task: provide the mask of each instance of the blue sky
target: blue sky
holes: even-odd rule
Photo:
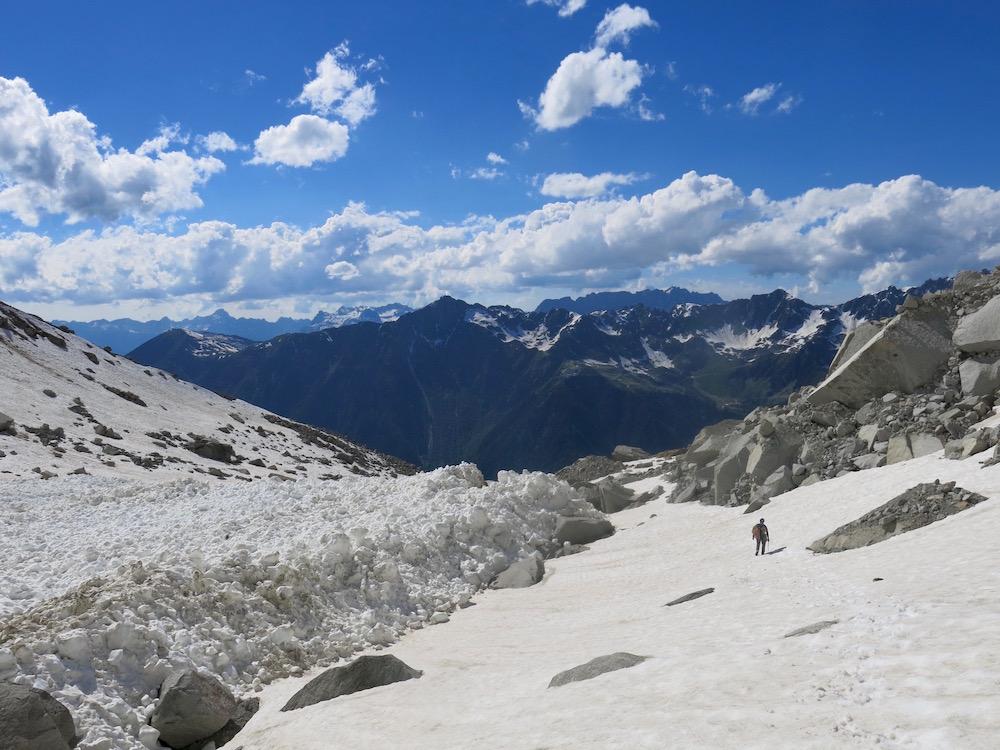
[[[357,304],[424,304],[445,293],[471,301],[531,308],[543,298],[607,290],[683,286],[732,298],[782,287],[813,302],[839,302],[863,292],[1000,263],[1000,175],[997,168],[1000,12],[993,3],[905,1],[729,2],[619,4],[586,0],[373,1],[368,3],[313,2],[18,3],[4,11],[6,32],[0,50],[0,299],[50,318],[181,317],[225,306],[232,313],[271,318]]]

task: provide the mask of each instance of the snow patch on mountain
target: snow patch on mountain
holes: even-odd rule
[[[778,326],[774,324],[757,329],[750,329],[741,332],[736,330],[731,324],[726,324],[720,328],[704,333],[704,341],[724,351],[746,351],[761,347],[772,343],[772,339],[779,330]]]
[[[658,368],[671,369],[675,367],[669,356],[662,352],[654,349],[649,345],[647,338],[642,338],[641,342],[648,358],[653,367]]]
[[[197,357],[209,357],[236,353],[253,344],[251,341],[228,335],[183,329],[185,333],[197,344],[192,351],[193,355]]]
[[[553,333],[544,321],[534,328],[524,328],[523,323],[524,317],[498,313],[497,309],[474,307],[466,314],[466,320],[491,332],[505,343],[517,342],[528,348],[544,351],[548,351],[557,343],[564,332],[577,324],[582,316],[576,313],[571,313],[567,323]]]

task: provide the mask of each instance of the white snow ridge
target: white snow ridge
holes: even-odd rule
[[[546,560],[543,580],[530,588],[491,590],[484,585],[511,562],[550,546],[558,516],[604,517],[562,480],[542,473],[503,473],[490,482],[469,464],[413,475],[399,462],[113,356],[6,306],[0,310],[0,679],[45,689],[71,710],[82,750],[160,748],[148,723],[164,676],[176,668],[194,667],[222,680],[238,698],[259,697],[261,708],[228,747],[250,750],[326,750],[330,748],[812,748],[987,749],[1000,737],[1000,577],[1000,464],[930,455],[813,484],[779,495],[751,518],[741,508],[668,503],[672,459],[633,461],[617,479],[639,493],[667,491],[644,505],[610,515],[617,532],[580,553]],[[822,556],[806,546],[914,486],[935,479],[953,482],[988,499],[950,517],[868,547]],[[387,650],[423,675],[282,713],[286,700],[321,670],[359,654]],[[551,688],[554,675],[618,651],[647,658],[636,666]],[[755,558],[750,527],[762,513],[771,531],[771,553]],[[228,462],[199,455],[194,435],[232,448]],[[711,588],[713,593],[675,606],[663,606],[686,594]],[[820,621],[831,625],[812,634],[789,635]]]

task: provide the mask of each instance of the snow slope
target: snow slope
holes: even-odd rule
[[[755,559],[750,532],[754,520],[739,509],[654,503],[613,516],[619,532],[585,553],[548,562],[544,582],[529,589],[485,592],[446,626],[406,636],[391,651],[424,676],[287,713],[277,711],[310,675],[276,684],[264,691],[261,710],[233,743],[247,750],[315,750],[332,747],[439,748],[935,748],[996,748],[1000,730],[1000,569],[995,563],[1000,532],[1000,467],[982,468],[977,460],[947,461],[938,455],[855,474],[781,495],[762,511],[772,531],[772,553]],[[868,548],[831,555],[814,555],[805,547],[828,532],[894,497],[906,487],[937,478],[954,481],[990,499],[968,511]],[[639,666],[556,688],[546,688],[554,674],[618,650],[650,657]],[[838,623],[813,635],[784,637],[795,629],[829,619]],[[663,606],[681,595],[712,586],[716,592],[679,606]]]

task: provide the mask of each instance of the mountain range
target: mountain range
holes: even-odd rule
[[[652,452],[682,447],[705,425],[745,414],[757,406],[782,402],[798,388],[823,378],[845,333],[860,322],[891,316],[908,292],[894,287],[838,305],[811,305],[780,290],[743,300],[712,304],[681,303],[663,311],[639,304],[587,313],[556,309],[528,312],[505,306],[486,307],[446,297],[392,321],[278,336],[266,342],[180,330],[165,332],[131,352],[130,357],[211,389],[307,423],[338,432],[426,469],[470,460],[489,476],[502,469],[554,471],[585,455],[606,455],[622,443]],[[951,282],[939,278],[909,291],[917,296],[946,286]]]
[[[314,331],[366,322],[380,323],[397,319],[401,315],[411,311],[409,307],[397,303],[378,307],[340,307],[334,312],[319,311],[311,320],[282,317],[275,321],[253,318],[235,318],[221,308],[210,315],[178,320],[166,318],[146,322],[125,318],[108,321],[104,319],[89,322],[54,320],[53,324],[66,326],[88,341],[121,353],[129,352],[155,336],[172,329],[181,328],[192,331],[210,332],[241,337],[253,341],[265,341],[285,333]]]

